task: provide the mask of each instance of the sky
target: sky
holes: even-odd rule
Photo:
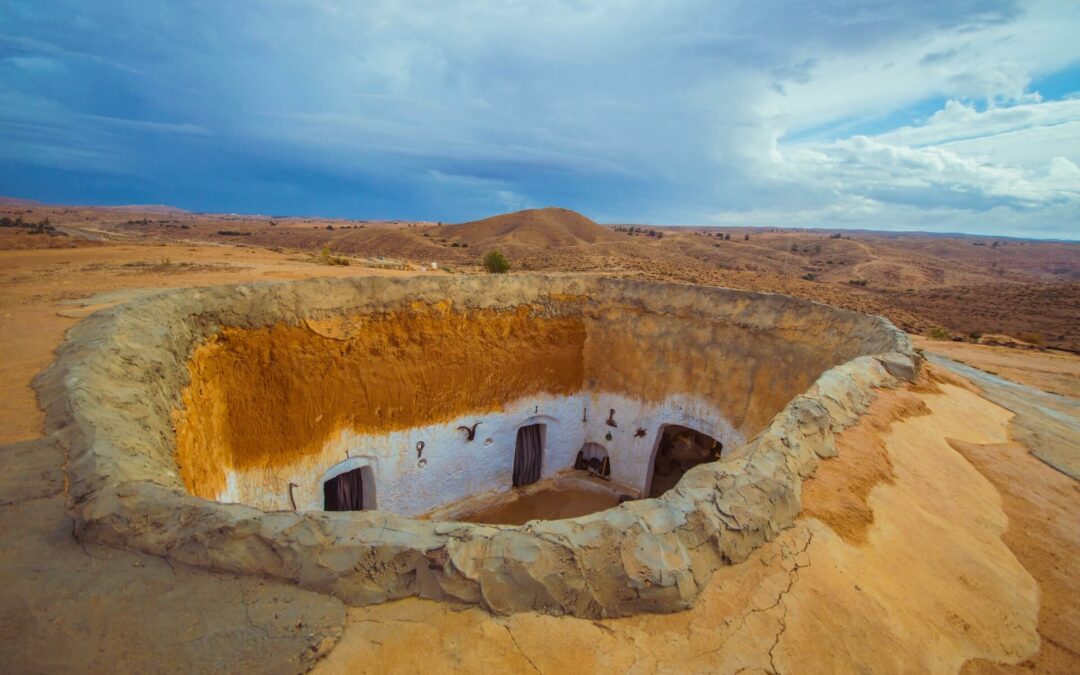
[[[1080,3],[1075,0],[785,0],[601,0],[364,0],[6,0],[0,6],[0,195],[71,204],[169,204],[196,211],[457,222],[522,208],[562,205],[602,222],[914,230],[1080,239]]]

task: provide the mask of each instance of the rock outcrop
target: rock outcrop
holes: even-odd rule
[[[833,433],[854,423],[871,402],[873,389],[913,375],[917,366],[909,340],[887,321],[781,296],[709,288],[648,284],[575,276],[512,276],[508,277],[449,277],[406,280],[377,278],[246,285],[168,292],[95,314],[72,330],[55,363],[35,381],[51,435],[68,448],[69,507],[80,539],[135,549],[196,566],[289,579],[305,588],[335,595],[350,604],[368,604],[411,595],[478,603],[500,614],[527,610],[592,617],[675,611],[690,606],[715,568],[745,560],[753,549],[790,525],[800,510],[801,480],[813,472],[818,459],[836,454]],[[187,361],[194,348],[225,326],[251,328],[381,310],[411,302],[453,301],[478,309],[540,303],[552,296],[584,297],[600,306],[633,305],[649,312],[719,317],[762,335],[771,330],[843,333],[832,366],[778,412],[759,434],[724,461],[693,467],[673,490],[659,498],[629,502],[603,512],[564,521],[534,521],[518,527],[420,521],[384,512],[265,512],[242,505],[216,503],[188,494],[177,469],[172,417],[188,378]]]

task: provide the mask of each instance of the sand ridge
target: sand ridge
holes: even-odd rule
[[[579,213],[566,209],[549,207],[541,209],[531,209],[493,216],[485,219],[435,228],[432,234],[479,247],[502,247],[509,252],[515,252],[535,247],[558,247],[617,241],[621,236]]]

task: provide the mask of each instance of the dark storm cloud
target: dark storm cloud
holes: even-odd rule
[[[911,223],[911,209],[953,208],[968,214],[1018,203],[1016,230],[1038,233],[1049,213],[1037,206],[1072,199],[1067,189],[1034,189],[1042,176],[1064,176],[1079,160],[1069,143],[1046,141],[1044,157],[997,151],[995,162],[962,174],[973,183],[961,190],[927,168],[921,179],[899,173],[894,187],[874,145],[833,146],[841,137],[797,144],[784,139],[805,129],[856,126],[859,120],[887,119],[925,99],[951,99],[1000,107],[1042,105],[1028,88],[1030,79],[1067,68],[1075,57],[1068,44],[1079,20],[1073,3],[960,2],[557,2],[348,2],[341,0],[176,3],[159,0],[100,3],[14,0],[0,10],[0,193],[70,202],[153,201],[200,209],[458,220],[519,206],[561,204],[605,219],[668,222],[761,218],[778,225],[826,210],[846,217],[845,206],[875,204],[886,227]],[[841,153],[873,178],[836,168]],[[964,192],[993,196],[958,205]],[[954,148],[955,168],[970,159]],[[897,209],[887,195],[906,195]],[[902,119],[896,125],[918,125],[925,120]]]

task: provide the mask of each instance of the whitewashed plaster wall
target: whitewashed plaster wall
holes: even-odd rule
[[[464,416],[448,422],[383,434],[358,434],[348,429],[326,444],[321,451],[289,466],[227,473],[227,487],[217,500],[247,504],[265,510],[291,510],[290,483],[297,510],[321,510],[323,506],[323,483],[338,474],[364,467],[364,506],[415,516],[475,494],[511,489],[517,429],[536,422],[545,425],[541,478],[548,478],[572,466],[584,442],[596,442],[608,450],[613,480],[642,496],[648,492],[653,456],[663,424],[681,424],[721,440],[725,448],[736,447],[745,440],[715,408],[699,399],[674,395],[655,405],[614,394],[580,394],[569,396],[541,396],[518,399],[508,404],[502,412]],[[473,442],[459,426],[471,426],[479,422]],[[615,409],[616,428],[606,424],[610,409]],[[634,435],[639,427],[647,431],[642,437]],[[422,441],[424,446],[418,456],[416,445]]]
[[[659,403],[649,403],[610,393],[600,393],[589,396],[589,419],[586,425],[584,442],[596,442],[607,449],[611,466],[611,479],[637,491],[638,496],[647,495],[651,481],[653,460],[663,426],[674,424],[685,426],[710,436],[721,442],[725,450],[736,448],[746,440],[716,408],[700,398],[681,395],[669,396]],[[617,426],[612,428],[607,423],[611,409],[615,411],[614,420]],[[644,436],[636,436],[637,429],[645,429]]]
[[[463,416],[448,422],[383,434],[359,434],[347,429],[323,447],[322,451],[288,466],[228,473],[226,490],[218,497],[218,501],[243,503],[267,510],[291,510],[288,485],[292,483],[297,510],[322,510],[323,506],[323,482],[342,472],[366,466],[374,479],[374,505],[365,481],[365,508],[377,508],[407,515],[417,515],[476,493],[511,488],[517,428],[531,423],[545,424],[545,450],[542,462],[542,477],[549,477],[572,464],[583,441],[583,395],[529,397],[510,402],[502,412]],[[471,426],[479,421],[474,440],[469,442],[459,426]],[[416,446],[423,441],[423,451],[418,455]]]

